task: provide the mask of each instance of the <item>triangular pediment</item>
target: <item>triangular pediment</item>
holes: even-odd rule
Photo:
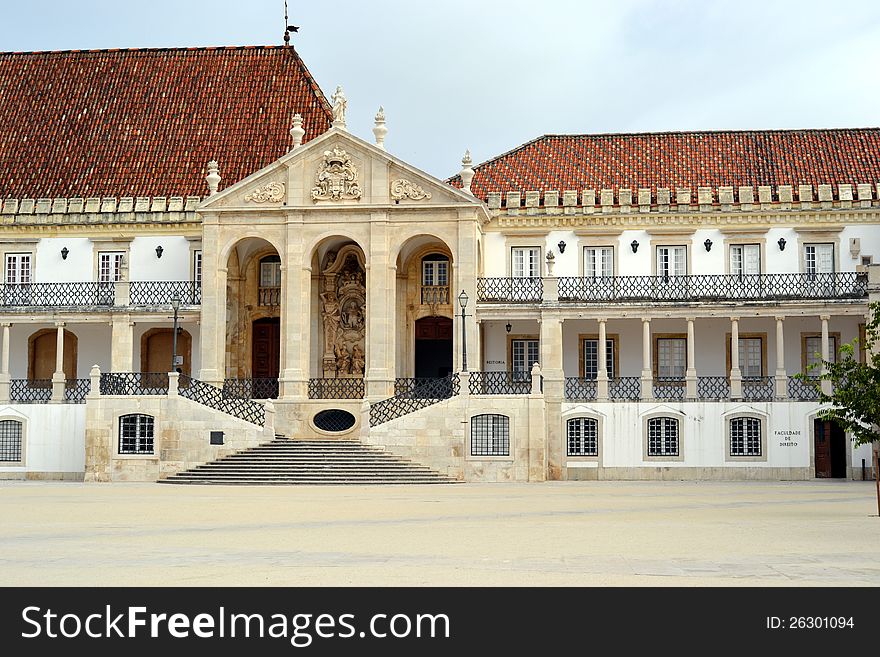
[[[200,211],[227,209],[245,210],[277,210],[305,209],[328,206],[350,210],[360,207],[433,207],[467,206],[485,208],[481,201],[395,157],[384,150],[339,128],[332,128],[327,132],[307,143],[292,150],[268,166],[206,199],[199,207]]]

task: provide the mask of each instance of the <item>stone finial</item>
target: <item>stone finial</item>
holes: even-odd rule
[[[547,275],[550,277],[554,277],[553,270],[555,263],[555,255],[552,250],[548,250],[545,257],[547,269]]]
[[[217,193],[221,177],[219,174],[219,167],[216,160],[211,160],[207,166],[207,171],[206,180],[209,191],[209,197]]]
[[[462,190],[472,195],[471,189],[471,185],[474,175],[474,171],[472,167],[472,158],[469,150],[466,151],[461,161],[462,167],[460,174],[462,182]]]
[[[384,141],[388,131],[385,117],[384,109],[381,105],[378,111],[374,118],[375,124],[372,130],[375,138],[375,142],[378,147],[385,150]]]
[[[301,146],[305,132],[303,125],[303,117],[298,113],[293,114],[293,125],[290,131],[292,139],[292,146],[291,150]]]
[[[340,84],[336,89],[336,90],[331,99],[333,101],[332,114],[333,117],[332,126],[346,131],[346,124],[345,115],[347,107],[347,100]]]

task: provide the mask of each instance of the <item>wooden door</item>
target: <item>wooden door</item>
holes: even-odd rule
[[[280,358],[280,318],[266,318],[257,320],[253,324],[252,347],[252,378],[278,378]]]
[[[51,379],[55,370],[57,329],[42,329],[29,338],[28,378],[32,380],[37,379]],[[77,337],[65,328],[64,333],[64,340],[63,369],[66,379],[77,379]]]
[[[814,423],[815,476],[818,478],[830,478],[832,475],[831,452],[831,422],[816,419]]]
[[[452,372],[453,326],[451,319],[443,317],[426,317],[415,322],[415,358],[414,369],[416,378],[426,378],[443,377]]]
[[[171,367],[173,344],[173,329],[161,328],[148,330],[141,339],[141,372],[158,372],[162,373],[171,371]],[[179,369],[182,374],[191,376],[192,367],[191,360],[191,346],[192,338],[188,332],[179,328],[177,342],[177,355],[183,357],[183,364],[174,369]]]

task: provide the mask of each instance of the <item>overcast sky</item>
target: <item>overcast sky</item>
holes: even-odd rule
[[[688,130],[880,126],[880,1],[705,0],[483,0],[432,2],[388,0],[290,1],[290,21],[301,28],[292,41],[327,96],[341,83],[348,98],[348,128],[371,141],[372,118],[381,103],[385,107],[389,131],[386,146],[392,153],[441,178],[457,173],[465,147],[479,163],[543,134]],[[282,44],[284,0],[88,0],[28,2],[3,1],[0,51],[111,48]]]

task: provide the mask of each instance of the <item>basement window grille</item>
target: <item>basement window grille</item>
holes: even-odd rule
[[[0,462],[20,462],[22,459],[22,422],[15,420],[2,420],[0,423]]]
[[[507,416],[496,414],[485,414],[471,417],[471,456],[509,456],[510,452],[509,420]]]
[[[136,414],[120,416],[119,433],[119,454],[154,454],[154,418],[148,415]]]

